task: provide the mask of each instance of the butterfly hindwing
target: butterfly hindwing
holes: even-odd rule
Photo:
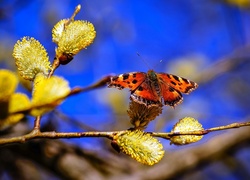
[[[160,83],[161,91],[164,101],[164,104],[167,105],[175,107],[176,105],[180,104],[183,100],[182,94],[177,90],[170,86],[166,83]]]
[[[158,95],[150,85],[150,83],[148,79],[144,79],[146,80],[140,84],[137,88],[136,90],[131,93],[131,98],[135,101],[139,103],[147,105],[147,106],[152,105],[156,105],[161,103],[161,102]]]

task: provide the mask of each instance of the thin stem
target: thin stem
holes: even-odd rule
[[[250,126],[250,122],[246,122],[242,123],[233,123],[225,126],[221,126],[208,129],[210,131],[216,131],[229,129],[242,127],[245,126]]]
[[[68,26],[72,21],[74,21],[75,16],[78,14],[81,9],[81,5],[79,3],[78,7],[77,5],[73,14],[70,18],[70,19],[67,20],[64,24],[64,28]]]
[[[84,132],[69,132],[67,133],[51,131],[53,132],[40,132],[38,128],[38,130],[34,129],[34,130],[27,134],[26,135],[9,138],[4,138],[0,139],[0,145],[4,145],[14,143],[23,143],[29,140],[41,138],[57,139],[62,138],[71,138],[92,137],[104,137],[106,138],[113,139],[114,136],[119,133],[120,134],[128,132],[126,131],[128,130],[121,131],[101,132],[96,131]],[[250,122],[247,122],[243,123],[235,123],[224,126],[221,126],[204,130],[197,131],[179,132],[162,133],[154,132],[147,132],[150,134],[155,137],[160,137],[165,139],[169,139],[173,136],[188,135],[204,135],[209,133],[210,132],[229,129],[235,128],[239,128],[245,126],[250,126]],[[35,124],[37,123],[36,121]]]
[[[41,116],[37,116],[34,122],[34,130],[36,130],[40,131],[40,126]]]
[[[78,14],[81,9],[81,5],[79,5],[81,4],[77,5],[73,14],[70,19],[70,21],[74,21],[75,16]]]
[[[113,139],[114,135],[118,133],[124,133],[127,131],[121,131],[103,132],[94,132],[96,131],[88,132],[69,132],[67,133],[51,131],[53,132],[42,132],[33,130],[29,133],[25,135],[21,136],[14,137],[8,138],[4,138],[0,139],[0,145],[3,145],[15,143],[24,143],[29,140],[41,138],[57,139],[62,138],[72,138],[91,137],[103,137],[111,139]]]
[[[58,58],[55,57],[52,65],[52,68],[48,76],[49,79],[54,73],[56,69],[60,66],[60,62]]]
[[[250,126],[250,122],[244,122],[242,123],[233,123],[228,125],[216,127],[208,129],[203,130],[191,131],[175,132],[166,133],[158,132],[150,132],[151,135],[155,137],[161,137],[159,138],[169,139],[174,136],[187,135],[203,135],[207,134],[211,132],[217,131],[230,129],[243,127],[246,126]]]

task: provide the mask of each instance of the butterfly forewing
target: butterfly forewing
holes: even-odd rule
[[[134,91],[144,80],[145,82],[146,77],[146,73],[140,72],[130,72],[132,73],[127,73],[116,76],[111,77],[111,80],[109,84],[108,83],[108,87],[115,87],[119,89],[128,88],[132,91]]]
[[[178,91],[182,93],[188,94],[197,88],[199,86],[194,82],[189,80],[175,75],[164,73],[158,73],[158,78],[160,82],[161,83],[165,84],[166,83],[173,88]]]

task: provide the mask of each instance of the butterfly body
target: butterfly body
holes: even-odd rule
[[[131,98],[135,101],[139,103],[144,104],[147,106],[160,106],[164,105],[175,106],[183,101],[182,93],[188,94],[199,86],[196,83],[181,77],[176,76],[171,74],[163,73],[157,73],[150,69],[147,73],[141,72],[134,72],[122,74],[118,76],[113,76],[109,82],[108,87],[115,87],[119,89],[129,88],[131,92]]]

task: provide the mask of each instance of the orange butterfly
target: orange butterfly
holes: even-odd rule
[[[113,76],[108,84],[108,87],[115,87],[119,89],[129,88],[131,92],[131,96],[132,100],[141,104],[145,104],[147,106],[151,106],[155,105],[156,106],[168,105],[174,107],[179,104],[183,101],[182,93],[188,94],[197,88],[198,84],[194,82],[187,79],[170,74],[164,73],[157,73],[150,69],[147,73],[141,72],[134,72],[122,74],[118,76]]]

